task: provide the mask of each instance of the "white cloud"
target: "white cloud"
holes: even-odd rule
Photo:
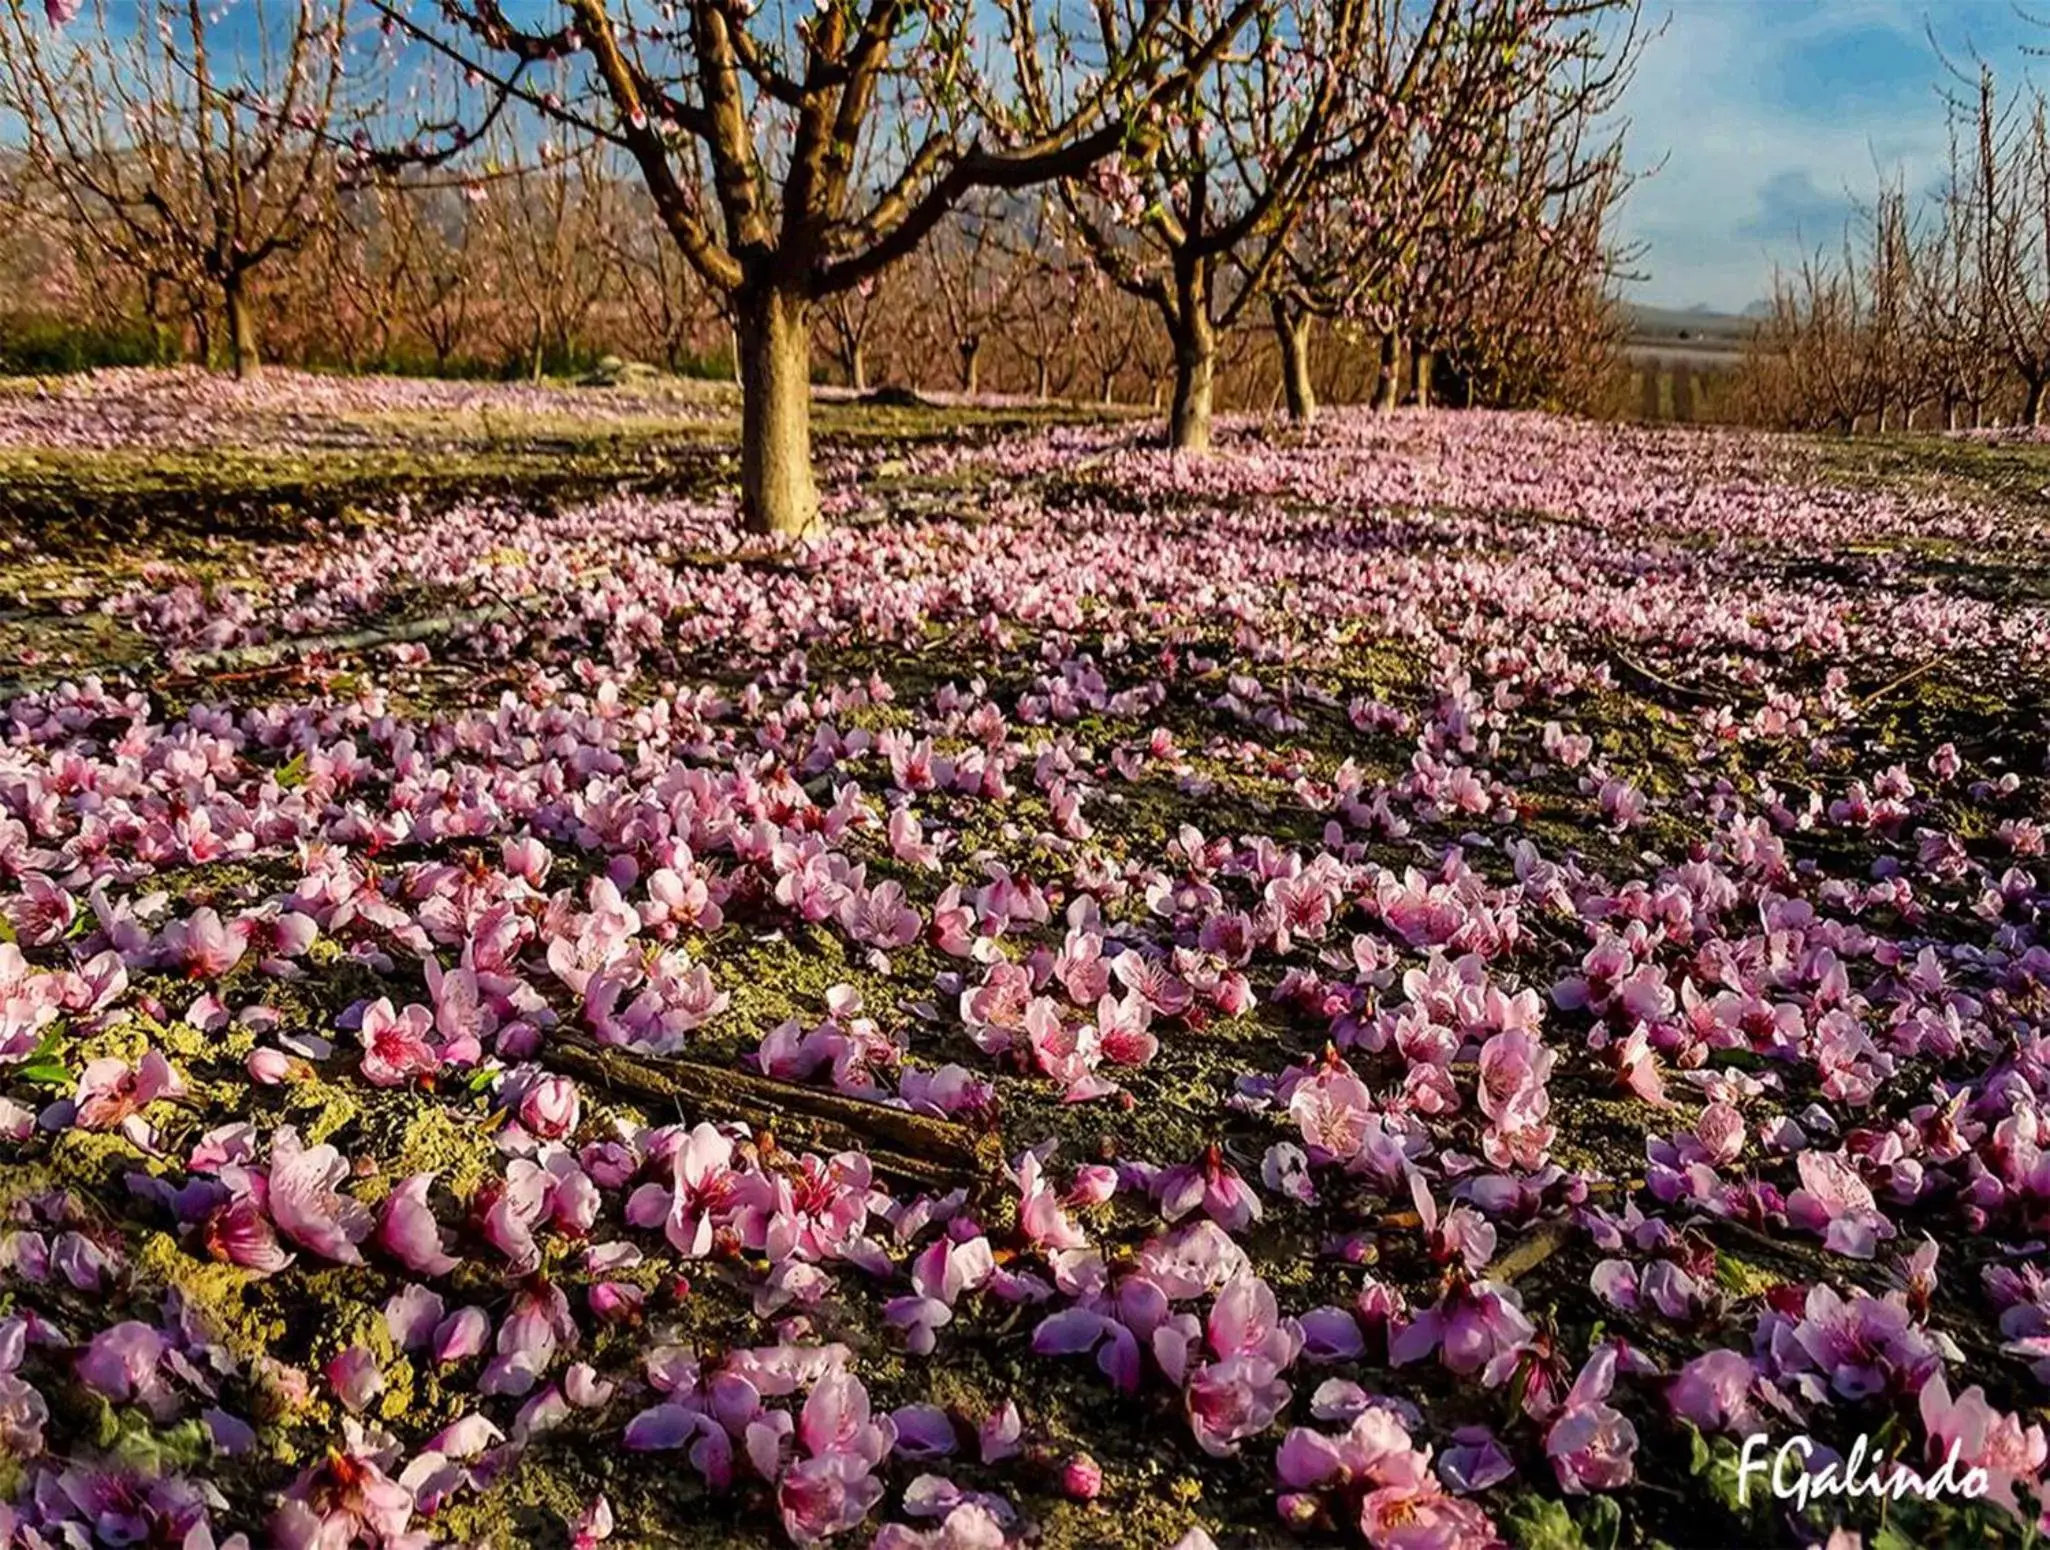
[[[1649,44],[1625,106],[1632,122],[1627,144],[1633,165],[1664,164],[1632,190],[1619,227],[1625,236],[1647,244],[1638,296],[1672,305],[1704,304],[1733,311],[1766,294],[1774,262],[1789,264],[1816,245],[1837,242],[1850,197],[1868,198],[1880,170],[1925,189],[1941,175],[1947,156],[1945,110],[1936,88],[1944,69],[1926,34],[1928,7],[1894,0],[1834,0],[1826,5],[1787,0],[1673,0],[1664,31]],[[2012,12],[1999,5],[1952,5],[1936,18],[1944,47],[1963,58],[1969,37],[2000,64],[2013,60]],[[1875,78],[1866,86],[1859,81],[1860,56],[1874,58]],[[1825,91],[1801,85],[1820,71],[1828,77]]]

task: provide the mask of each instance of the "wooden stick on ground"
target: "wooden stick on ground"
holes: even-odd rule
[[[515,609],[505,604],[492,604],[352,631],[284,639],[190,655],[178,662],[178,673],[197,676],[235,669],[272,666],[315,653],[370,650],[386,645],[425,640],[512,617]]]
[[[1940,657],[1930,657],[1903,672],[1857,702],[1857,708],[1861,713],[1872,708],[1896,691],[1937,667],[1944,659]]]
[[[648,1058],[574,1039],[556,1038],[544,1051],[544,1061],[608,1094],[662,1112],[676,1106],[688,1120],[739,1121],[774,1135],[779,1144],[828,1151],[856,1149],[865,1153],[878,1173],[932,1190],[988,1186],[1003,1175],[1002,1143],[996,1132],[979,1133],[965,1125],[740,1070],[689,1060]]]

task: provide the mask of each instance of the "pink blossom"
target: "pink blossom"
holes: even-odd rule
[[[1514,1289],[1483,1280],[1447,1291],[1436,1307],[1423,1311],[1391,1335],[1390,1363],[1400,1366],[1421,1359],[1442,1346],[1442,1361],[1452,1372],[1464,1375],[1482,1371],[1517,1351],[1533,1334],[1533,1327],[1521,1312],[1521,1301]]]
[[[1796,1160],[1803,1185],[1787,1198],[1788,1221],[1824,1236],[1826,1247],[1853,1258],[1870,1259],[1876,1252],[1876,1245],[1897,1235],[1893,1224],[1878,1210],[1872,1191],[1844,1155],[1807,1151]]]
[[[1616,1367],[1615,1346],[1604,1343],[1596,1348],[1566,1396],[1559,1414],[1553,1419],[1546,1436],[1546,1450],[1562,1489],[1573,1495],[1592,1490],[1614,1490],[1628,1484],[1635,1474],[1632,1460],[1637,1444],[1636,1430],[1620,1412],[1605,1402],[1613,1385]]]
[[[360,1264],[363,1259],[356,1245],[369,1235],[373,1224],[368,1210],[336,1188],[349,1174],[349,1166],[331,1144],[303,1148],[295,1128],[284,1126],[274,1136],[268,1178],[269,1209],[281,1232],[303,1248],[322,1257],[346,1264]]]
[[[636,1192],[629,1207],[629,1218],[638,1225],[651,1226],[659,1221],[670,1244],[687,1258],[701,1258],[711,1252],[716,1225],[731,1215],[742,1199],[741,1176],[735,1169],[733,1144],[714,1126],[701,1122],[671,1152],[672,1183],[666,1190],[649,1184]]]
[[[2024,1426],[2020,1416],[1998,1411],[1987,1403],[1982,1389],[1975,1385],[1952,1397],[1943,1374],[1937,1373],[1921,1388],[1917,1406],[1927,1437],[1926,1458],[1937,1465],[1955,1448],[1959,1470],[1984,1469],[1989,1477],[1989,1497],[2017,1514],[2016,1486],[2026,1487],[2033,1495],[2041,1495],[2043,1470],[2050,1451],[2041,1425]]]
[[[842,924],[855,941],[884,950],[906,946],[917,940],[922,928],[920,916],[906,904],[903,888],[895,882],[885,882],[866,892],[850,891],[841,901],[838,913]]]
[[[194,979],[216,979],[226,974],[242,958],[247,946],[249,932],[245,922],[226,926],[212,907],[201,907],[185,920],[172,922],[163,932],[160,945],[163,957]]]
[[[426,1198],[436,1176],[430,1172],[411,1175],[396,1185],[380,1210],[376,1234],[378,1245],[419,1276],[443,1276],[455,1269],[461,1260],[446,1252],[439,1225]]]
[[[1154,1182],[1163,1218],[1172,1224],[1199,1207],[1225,1230],[1236,1233],[1261,1217],[1263,1211],[1257,1195],[1223,1159],[1222,1149],[1212,1144],[1200,1161],[1164,1170]]]
[[[525,1089],[520,1099],[518,1113],[521,1125],[533,1135],[545,1140],[559,1140],[576,1130],[581,1114],[581,1098],[575,1082],[567,1077],[546,1074]]]
[[[427,1038],[434,1024],[432,1012],[422,1005],[408,1005],[403,1012],[396,1012],[388,999],[381,998],[364,1009],[357,1037],[364,1050],[361,1068],[364,1079],[377,1086],[401,1086],[439,1071],[441,1058]]]
[[[203,1226],[203,1241],[212,1258],[264,1275],[273,1275],[289,1267],[295,1256],[283,1249],[265,1203],[268,1193],[267,1183],[259,1173],[240,1174],[237,1180],[243,1187],[208,1214]]]
[[[388,1477],[352,1432],[348,1449],[330,1451],[324,1460],[298,1476],[271,1523],[272,1538],[284,1550],[322,1550],[356,1543],[360,1535],[375,1544],[394,1545],[403,1543],[414,1512],[413,1492]]]
[[[1073,1501],[1086,1502],[1094,1500],[1100,1493],[1102,1486],[1102,1469],[1088,1454],[1075,1454],[1062,1465],[1061,1486],[1063,1494]]]
[[[78,1125],[91,1130],[114,1129],[158,1100],[182,1096],[187,1088],[161,1052],[150,1050],[134,1068],[116,1058],[102,1058],[87,1062],[74,1095]]]

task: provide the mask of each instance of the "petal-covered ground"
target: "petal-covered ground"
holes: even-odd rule
[[[2020,1541],[2038,1513],[2050,1355],[2050,927],[2045,506],[2012,448],[1991,480],[1953,443],[1858,466],[1823,446],[1491,415],[1335,415],[1303,438],[1239,425],[1212,459],[1178,463],[1115,427],[831,452],[831,535],[798,549],[739,538],[723,499],[466,500],[104,565],[85,597],[27,540],[10,561],[0,722],[1,1483],[24,1545],[664,1544],[1605,1546]],[[1747,1433],[1983,1471],[1972,1501],[1777,1500],[1734,1466]],[[7,400],[0,442],[31,446],[53,416]]]

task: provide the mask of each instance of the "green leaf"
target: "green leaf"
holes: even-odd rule
[[[277,769],[275,780],[280,787],[288,790],[302,787],[306,781],[308,764],[305,752],[303,750]]]
[[[1621,1507],[1612,1496],[1596,1495],[1589,1499],[1582,1513],[1581,1531],[1584,1542],[1595,1550],[1616,1550],[1623,1526],[1623,1517]]]
[[[109,1450],[112,1456],[140,1474],[155,1476],[174,1470],[190,1469],[207,1459],[212,1451],[208,1432],[200,1421],[191,1418],[166,1427],[155,1424],[148,1416],[133,1410],[122,1410],[117,1417],[117,1433]]]
[[[1740,1477],[1740,1456],[1737,1446],[1728,1438],[1718,1437],[1705,1443],[1709,1461],[1699,1475],[1710,1495],[1736,1516],[1745,1517],[1762,1510],[1771,1494],[1757,1489],[1750,1491],[1747,1504]]]
[[[20,1065],[14,1068],[13,1074],[17,1079],[37,1085],[63,1087],[70,1085],[72,1079],[63,1058],[64,1036],[61,1027],[51,1027],[42,1037]]]
[[[1564,1504],[1554,1499],[1530,1495],[1520,1499],[1505,1516],[1512,1532],[1509,1538],[1524,1550],[1588,1550],[1587,1544]]]
[[[1507,1397],[1506,1406],[1507,1413],[1513,1417],[1522,1411],[1532,1372],[1531,1363],[1519,1362],[1513,1374]]]
[[[1682,1422],[1683,1427],[1689,1441],[1690,1453],[1690,1475],[1699,1476],[1707,1472],[1713,1465],[1713,1455],[1706,1439],[1700,1430],[1690,1423]]]

